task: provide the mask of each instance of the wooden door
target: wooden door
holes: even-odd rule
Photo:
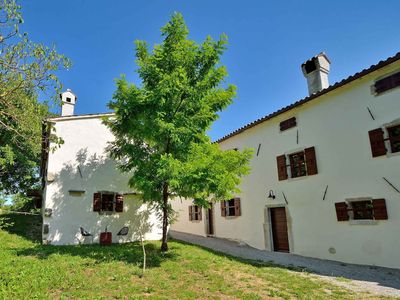
[[[214,235],[213,215],[213,207],[211,203],[211,207],[207,209],[207,235]]]
[[[289,248],[288,235],[287,225],[286,212],[284,207],[277,208],[270,208],[271,222],[274,251],[285,252],[289,252]]]

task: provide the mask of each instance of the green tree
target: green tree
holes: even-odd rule
[[[217,201],[227,199],[237,192],[241,177],[249,172],[248,164],[252,151],[248,149],[242,152],[233,150],[222,151],[218,144],[212,143],[206,133],[210,126],[218,117],[218,113],[232,103],[236,88],[232,85],[221,86],[227,74],[226,68],[220,64],[220,58],[226,47],[227,39],[224,35],[216,42],[209,36],[201,45],[188,39],[188,29],[181,14],[175,13],[170,20],[162,29],[163,43],[155,46],[151,54],[145,41],[136,41],[136,55],[141,85],[129,84],[124,76],[117,81],[117,88],[109,107],[115,111],[115,118],[105,121],[115,135],[115,141],[110,144],[109,154],[119,162],[119,168],[125,172],[133,172],[128,185],[141,193],[144,201],[156,203],[161,213],[163,228],[162,251],[168,250],[167,239],[167,229],[172,213],[170,199],[176,197],[193,199],[197,205],[208,207],[208,201]]]
[[[70,63],[65,57],[57,53],[54,47],[48,47],[30,41],[26,33],[20,33],[20,26],[23,22],[20,6],[13,0],[1,0],[0,5],[0,139],[0,190],[7,194],[14,194],[22,192],[38,183],[38,168],[40,160],[41,146],[42,122],[43,118],[49,115],[49,103],[53,102],[57,93],[60,88],[60,84],[55,74],[58,69],[64,67],[69,67]],[[46,102],[38,102],[38,94],[47,98]]]

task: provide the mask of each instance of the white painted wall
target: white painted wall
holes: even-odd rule
[[[257,148],[261,142],[260,156],[254,156],[251,162],[251,174],[245,177],[241,186],[241,216],[234,218],[222,218],[217,203],[215,213],[215,232],[217,237],[237,239],[259,249],[271,249],[271,242],[269,233],[268,206],[286,206],[282,193],[284,192],[289,203],[286,208],[288,221],[290,252],[301,255],[346,262],[400,268],[400,195],[381,179],[385,177],[400,189],[400,155],[389,155],[372,159],[368,131],[396,120],[400,120],[400,87],[377,97],[372,95],[370,87],[376,79],[395,70],[400,70],[400,63],[396,62],[308,103],[247,130],[220,143],[222,149],[245,148]],[[385,198],[388,212],[388,220],[376,221],[374,225],[350,225],[350,222],[337,222],[334,203],[356,197]],[[318,174],[284,181],[278,181],[276,157],[287,152],[315,146],[318,169]],[[170,229],[196,234],[204,235],[204,226],[190,222],[185,209],[190,204],[189,200],[186,204],[174,203],[173,208],[184,213]],[[299,126],[283,132],[279,132],[279,122],[295,115]],[[278,197],[272,201],[266,197],[271,188]],[[332,254],[327,250],[333,246],[337,253]],[[375,121],[370,116],[367,107],[371,108]],[[328,184],[326,199],[321,199]],[[297,129],[299,133],[299,145],[296,142]]]
[[[64,140],[64,144],[53,153],[49,153],[48,168],[48,181],[45,187],[43,213],[45,208],[53,209],[53,215],[49,217],[43,217],[44,224],[49,224],[49,235],[43,235],[43,239],[57,245],[66,244],[76,244],[82,242],[91,242],[91,238],[82,239],[79,230],[80,225],[94,235],[94,243],[99,243],[99,235],[108,225],[108,229],[113,235],[113,242],[122,242],[136,240],[140,237],[137,230],[140,218],[147,212],[146,206],[141,203],[137,196],[125,195],[124,200],[124,213],[101,214],[92,211],[93,193],[100,191],[111,191],[121,193],[131,192],[127,185],[128,175],[122,174],[116,169],[115,162],[108,158],[105,152],[106,143],[113,140],[113,136],[106,126],[102,124],[101,117],[80,118],[70,117],[55,122],[56,134]],[[145,223],[147,228],[145,238],[149,240],[156,240],[161,238],[162,232],[160,224],[153,211],[146,219]],[[118,238],[116,234],[123,226],[128,226],[130,230],[127,237]],[[69,190],[85,190],[84,194],[80,196],[70,195]],[[78,170],[79,165],[82,176],[82,179]]]

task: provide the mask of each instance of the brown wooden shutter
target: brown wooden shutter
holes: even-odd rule
[[[305,155],[307,170],[307,175],[313,175],[318,174],[317,164],[316,159],[315,151],[315,147],[309,147],[311,148],[306,148],[304,151]]]
[[[226,201],[222,201],[220,202],[221,204],[221,215],[222,217],[226,217]]]
[[[387,220],[388,218],[386,206],[385,199],[373,199],[372,202],[374,215],[374,219],[377,220]]]
[[[286,180],[288,177],[286,162],[286,157],[285,155],[281,155],[277,157],[277,164],[278,174],[278,178],[281,182],[281,180]]]
[[[375,82],[375,91],[377,94],[382,93],[395,87],[400,86],[400,72],[399,72],[392,75],[386,77]]]
[[[235,215],[235,216],[239,216],[241,215],[241,211],[240,198],[234,198]]]
[[[192,218],[193,206],[189,206],[189,221],[190,221],[194,220]]]
[[[280,131],[283,131],[291,128],[296,126],[296,119],[297,118],[293,117],[292,118],[285,120],[281,122],[280,123]]]
[[[384,137],[384,133],[382,129],[383,128],[377,128],[377,129],[369,131],[370,144],[371,146],[372,156],[375,157],[381,156],[386,154],[387,150],[385,146]]]
[[[349,219],[348,211],[348,207],[346,202],[342,202],[338,203],[335,203],[335,206],[337,218],[338,221],[348,221]]]
[[[116,197],[115,212],[123,212],[123,195],[121,194],[117,194]]]
[[[97,212],[101,211],[101,193],[94,193],[93,198],[93,211]]]

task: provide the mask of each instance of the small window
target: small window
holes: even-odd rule
[[[102,194],[102,211],[113,211],[114,203],[114,194]]]
[[[304,151],[302,151],[287,155],[284,154],[277,157],[277,161],[278,177],[279,180],[285,180],[289,178],[295,178],[305,176],[314,175],[318,174],[318,171],[316,159],[315,147],[304,148]],[[290,167],[290,176],[289,176],[287,168]],[[289,164],[286,162],[289,158]]]
[[[361,220],[387,220],[388,218],[385,199],[368,199],[361,199],[363,200],[348,199],[347,202],[343,202],[335,203],[336,215],[338,221]]]
[[[393,127],[387,128],[390,144],[392,154],[393,153],[400,152],[400,125],[398,125]]]
[[[191,205],[190,207],[189,205],[189,220],[192,221],[200,221],[202,218],[202,208],[199,206],[195,205]]]
[[[67,97],[66,99],[67,100],[65,101],[70,103],[71,102],[71,98]]]
[[[356,220],[368,220],[373,219],[373,209],[372,202],[370,201],[354,201],[356,202],[351,202],[351,204],[353,215],[353,219]]]
[[[291,177],[294,178],[298,177],[305,176],[307,175],[306,166],[305,156],[304,151],[289,155],[291,173]]]
[[[374,87],[375,85],[375,90],[376,94],[379,94],[385,92],[389,90],[400,86],[400,72],[398,72],[396,73],[376,81]]]
[[[240,198],[234,198],[232,199],[224,201],[221,201],[221,216],[225,217],[228,216],[240,216],[241,214],[240,202]]]
[[[372,157],[377,157],[385,155],[389,150],[389,153],[395,153],[400,152],[400,125],[397,125],[384,128],[388,134],[386,134],[382,127],[369,131],[369,135]]]
[[[98,212],[123,212],[123,195],[112,192],[98,192],[93,194],[93,211]]]

